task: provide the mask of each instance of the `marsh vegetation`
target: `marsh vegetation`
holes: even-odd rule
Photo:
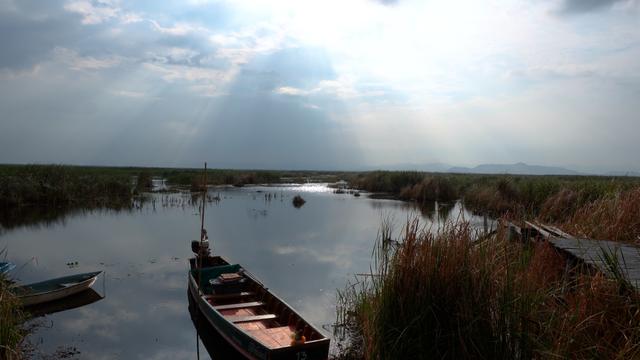
[[[26,332],[23,326],[23,322],[26,318],[23,314],[18,299],[8,290],[11,284],[4,274],[0,273],[0,359],[5,359],[9,360],[16,359],[20,359],[22,353],[20,347]]]
[[[582,266],[570,262],[546,242],[525,244],[508,240],[504,231],[481,242],[475,242],[472,230],[467,223],[450,223],[436,233],[425,231],[416,219],[405,225],[398,239],[393,239],[388,223],[382,230],[375,248],[372,274],[348,285],[338,296],[338,325],[336,333],[342,352],[336,359],[417,359],[438,358],[447,359],[470,358],[503,359],[565,358],[637,358],[640,354],[640,296],[621,278],[609,279]],[[609,263],[614,268],[621,264]]]
[[[633,220],[640,211],[634,207],[640,186],[640,178],[630,177],[568,176],[533,176],[454,174],[433,174],[414,172],[397,172],[380,171],[375,172],[352,174],[349,179],[351,185],[356,188],[372,192],[382,192],[403,200],[415,202],[419,204],[435,201],[446,202],[462,198],[466,207],[478,213],[491,215],[496,218],[503,216],[514,218],[539,219],[546,222],[562,223],[570,227],[586,221],[592,212],[597,210],[601,218],[613,216],[626,223],[631,232],[637,232],[637,224]],[[589,234],[596,237],[601,234],[627,240],[631,239],[630,234],[620,235],[614,234],[624,227],[620,224],[615,231],[602,229],[597,232],[590,230]],[[587,234],[586,230],[571,227],[579,233]]]

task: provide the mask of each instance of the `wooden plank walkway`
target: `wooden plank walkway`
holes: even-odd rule
[[[627,244],[605,240],[597,240],[578,238],[564,232],[554,227],[546,225],[525,222],[527,227],[534,230],[542,237],[546,239],[556,248],[569,254],[580,261],[593,267],[604,274],[609,277],[614,277],[611,266],[606,263],[605,254],[615,257],[616,261],[619,265],[619,271],[636,290],[640,290],[640,248]],[[522,233],[523,229],[517,229],[518,232]]]

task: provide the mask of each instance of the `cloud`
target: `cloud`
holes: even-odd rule
[[[638,0],[552,0],[481,5],[471,0],[464,4],[469,11],[459,12],[460,6],[446,1],[408,2],[361,0],[345,4],[335,0],[312,7],[298,2],[185,1],[26,0],[0,1],[0,32],[9,36],[0,37],[0,104],[4,114],[0,124],[0,153],[5,161],[37,161],[140,164],[168,159],[177,163],[196,154],[233,154],[217,159],[232,167],[322,167],[347,166],[343,154],[357,153],[354,159],[379,163],[415,161],[445,148],[455,164],[483,157],[485,162],[500,160],[490,128],[510,102],[530,97],[532,92],[559,88],[552,94],[585,100],[562,112],[554,110],[564,104],[549,96],[511,106],[509,118],[494,128],[516,130],[523,126],[519,119],[538,109],[551,109],[529,120],[534,135],[541,131],[534,126],[539,119],[571,119],[564,135],[600,134],[581,124],[598,110],[608,114],[608,128],[619,124],[620,134],[635,133],[622,122],[634,120],[640,81],[638,20],[623,11],[637,7]],[[557,14],[595,13],[604,16],[585,16],[564,22],[549,14],[549,7]],[[209,141],[196,142],[201,134],[224,134],[213,147]],[[82,139],[69,151],[63,150],[70,139]],[[152,140],[140,142],[140,133],[153,132]],[[624,139],[628,149],[637,150],[637,141]],[[612,157],[633,160],[630,150]],[[624,99],[614,103],[593,101],[600,98]],[[531,156],[516,161],[543,162]],[[482,101],[494,101],[495,107],[481,106]],[[530,153],[544,152],[531,144]],[[515,147],[507,142],[505,154]],[[591,105],[592,111],[578,110]]]
[[[282,87],[276,88],[274,92],[277,94],[283,95],[300,96],[307,95],[311,92],[309,91],[293,87],[286,86]]]
[[[60,47],[58,47],[53,50],[54,56],[54,60],[67,65],[70,69],[77,70],[101,70],[115,67],[123,62],[123,58],[119,56],[110,56],[101,58],[97,58],[90,56],[80,56],[77,51]]]
[[[355,80],[348,77],[343,76],[335,79],[327,79],[319,81],[313,88],[306,89],[289,86],[284,86],[278,87],[272,91],[278,95],[299,96],[322,95],[333,97],[338,99],[347,100],[359,98],[370,98],[381,97],[390,94],[387,90],[375,84],[359,83]]]
[[[192,82],[202,81],[220,83],[224,83],[230,81],[232,78],[232,74],[227,71],[209,68],[186,66],[182,65],[164,64],[145,63],[144,67],[149,70],[159,73],[166,82],[173,82],[181,80]]]
[[[170,35],[175,36],[183,36],[187,35],[191,33],[200,32],[209,32],[206,28],[187,23],[177,23],[171,26],[165,27],[161,26],[157,21],[153,20],[148,20],[153,26],[155,30],[161,33]]]
[[[285,42],[286,36],[283,28],[262,24],[248,27],[238,32],[222,33],[213,34],[208,40],[217,47],[216,56],[218,58],[228,60],[231,64],[238,65],[246,64],[257,55],[272,53],[286,46]]]
[[[617,4],[626,3],[630,4],[636,2],[636,0],[563,0],[558,13],[567,15],[582,14],[597,11],[609,9]]]
[[[117,17],[121,10],[111,1],[101,0],[96,1],[80,0],[70,1],[64,5],[65,10],[82,15],[82,23],[88,25],[93,25],[101,23]]]
[[[132,91],[122,90],[115,90],[117,91],[112,91],[113,94],[119,96],[139,99],[147,97],[147,94],[143,92]]]

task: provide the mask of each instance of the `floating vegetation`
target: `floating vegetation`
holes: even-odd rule
[[[300,195],[293,196],[292,203],[295,208],[299,208],[303,206],[306,202]]]

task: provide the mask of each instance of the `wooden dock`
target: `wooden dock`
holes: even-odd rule
[[[640,290],[640,248],[627,244],[605,240],[598,240],[578,238],[564,232],[552,226],[525,222],[524,226],[520,227],[509,223],[510,230],[524,239],[545,239],[556,248],[576,260],[589,266],[611,278],[621,276],[627,280],[636,290]]]

